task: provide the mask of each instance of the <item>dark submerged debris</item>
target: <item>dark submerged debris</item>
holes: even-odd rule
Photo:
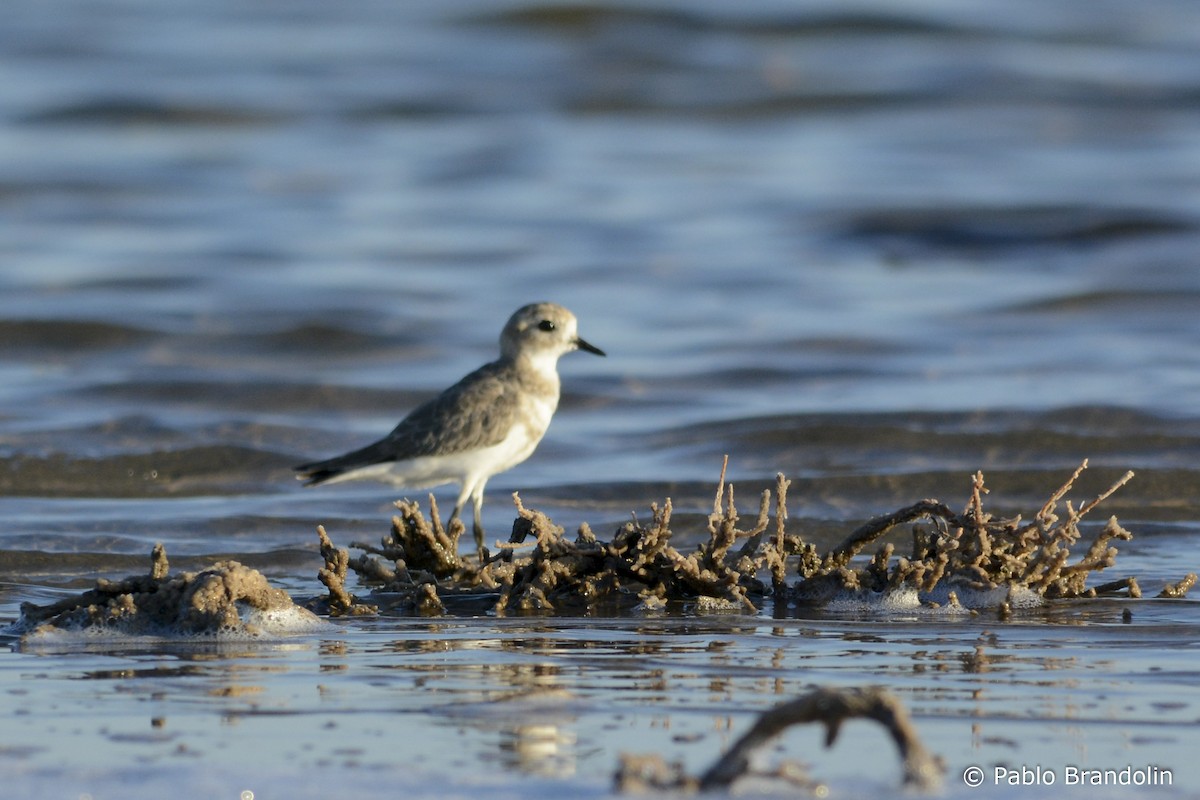
[[[118,580],[98,579],[94,588],[45,606],[23,603],[20,618],[12,630],[27,639],[55,631],[103,632],[134,636],[205,636],[218,635],[261,636],[285,617],[291,622],[318,623],[317,617],[294,605],[286,590],[271,587],[262,574],[235,561],[221,561],[201,571],[169,575],[169,566],[163,545],[154,546],[150,573]]]
[[[841,689],[821,688],[763,713],[743,736],[700,777],[690,777],[679,763],[666,763],[656,755],[623,755],[614,782],[620,792],[665,791],[728,791],[737,780],[752,775],[752,757],[787,728],[795,724],[820,723],[826,727],[825,747],[833,746],[843,722],[849,719],[862,718],[876,721],[888,731],[900,754],[906,787],[926,792],[938,789],[944,767],[923,745],[902,704],[892,695],[880,689]],[[791,769],[784,769],[770,775],[817,790],[820,784]]]
[[[1071,564],[1071,550],[1082,537],[1082,518],[1134,476],[1130,471],[1097,496],[1076,507],[1065,498],[1087,466],[1086,460],[1026,523],[1021,517],[998,519],[984,509],[983,496],[988,493],[981,471],[973,475],[971,497],[961,514],[931,498],[867,521],[826,553],[786,530],[788,479],[777,474],[773,504],[770,490],[762,492],[754,523],[743,528],[724,465],[707,522],[707,539],[686,554],[672,545],[672,503],[653,504],[648,525],[631,518],[604,542],[584,523],[573,540],[541,512],[526,508],[514,493],[517,516],[510,539],[493,556],[482,550],[477,559],[457,553],[463,527],[457,520],[445,529],[432,496],[428,521],[416,502],[399,501],[390,533],[378,545],[351,544],[365,553],[352,559],[321,534],[326,566],[320,578],[329,588],[330,613],[348,613],[357,606],[343,584],[348,568],[376,592],[371,599],[426,614],[444,613],[449,601],[495,596],[494,612],[543,613],[617,603],[655,610],[669,603],[691,604],[696,610],[756,612],[756,602],[771,595],[777,611],[791,605],[821,605],[840,598],[864,598],[915,593],[926,606],[962,610],[992,606],[1005,619],[1016,609],[1047,600],[1117,594],[1139,598],[1141,590],[1132,576],[1088,588],[1088,577],[1114,565],[1118,550],[1112,544],[1132,536],[1111,517],[1078,560]],[[864,550],[903,525],[912,525],[912,550],[907,557],[898,555],[894,543],[884,542],[866,562],[857,560]],[[1195,584],[1194,575],[1164,589],[1162,597],[1182,597]]]
[[[696,792],[699,787],[699,779],[687,773],[682,763],[677,761],[668,762],[656,754],[621,754],[619,766],[614,778],[615,789],[620,793],[673,792]]]

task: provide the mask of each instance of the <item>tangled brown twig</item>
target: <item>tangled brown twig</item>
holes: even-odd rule
[[[915,592],[928,604],[974,598],[968,605],[991,605],[1010,611],[1018,597],[1027,603],[1119,593],[1140,597],[1137,581],[1131,577],[1088,587],[1089,577],[1116,564],[1117,550],[1112,543],[1132,536],[1111,517],[1078,561],[1070,563],[1071,549],[1082,537],[1081,520],[1134,476],[1130,471],[1097,496],[1076,507],[1066,497],[1087,466],[1086,460],[1029,520],[996,518],[984,509],[983,496],[988,493],[981,471],[973,475],[970,499],[961,513],[931,498],[867,521],[822,555],[815,546],[786,531],[788,479],[778,474],[774,494],[763,490],[754,524],[742,528],[731,482],[727,484],[725,460],[707,521],[707,538],[689,554],[672,544],[672,501],[652,505],[649,525],[634,518],[620,527],[609,541],[601,541],[585,523],[572,541],[541,512],[527,508],[514,493],[517,516],[510,539],[479,559],[460,555],[456,548],[463,526],[456,520],[444,529],[432,496],[428,521],[417,503],[401,500],[389,534],[378,545],[352,544],[365,553],[344,563],[380,596],[393,595],[399,605],[435,614],[456,598],[495,596],[495,613],[556,611],[615,602],[653,608],[669,603],[692,603],[702,609],[753,612],[763,597],[772,597],[777,611],[792,605],[821,605],[841,596],[861,597],[891,592]],[[899,557],[892,542],[884,542],[865,564],[855,562],[865,549],[903,525],[912,525],[912,553]],[[330,586],[330,607],[343,613],[356,605],[342,587]],[[1196,579],[1190,576],[1164,590],[1162,597],[1183,597]],[[327,567],[343,563],[322,541]]]

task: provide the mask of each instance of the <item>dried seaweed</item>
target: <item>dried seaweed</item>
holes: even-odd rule
[[[322,540],[326,566],[321,581],[343,570],[330,588],[329,607],[343,613],[354,604],[343,586],[347,567],[392,608],[405,607],[424,613],[439,613],[458,598],[495,598],[494,612],[544,613],[614,604],[652,609],[671,603],[692,603],[697,609],[754,612],[763,598],[772,597],[777,611],[792,605],[820,605],[841,597],[916,591],[926,604],[959,607],[965,596],[976,598],[967,606],[992,605],[1004,614],[1031,601],[1094,597],[1107,594],[1141,595],[1132,576],[1089,587],[1088,578],[1114,565],[1118,551],[1112,544],[1132,537],[1111,517],[1076,562],[1070,551],[1082,540],[1082,519],[1134,476],[1131,471],[1077,508],[1066,498],[1087,466],[1086,460],[1029,520],[997,518],[983,508],[987,491],[981,471],[972,476],[970,497],[962,513],[930,498],[869,520],[825,553],[786,529],[788,480],[779,473],[773,491],[762,491],[754,523],[742,528],[732,483],[727,483],[725,460],[707,521],[707,538],[690,552],[681,552],[672,542],[672,501],[652,505],[648,525],[633,517],[604,542],[584,523],[573,540],[541,512],[526,508],[517,494],[513,494],[517,515],[509,542],[497,543],[494,556],[482,549],[478,557],[459,555],[456,544],[464,528],[456,521],[444,529],[432,496],[428,521],[417,503],[401,500],[391,530],[378,546],[354,543],[364,553],[352,560]],[[864,564],[863,551],[903,525],[912,525],[912,551],[900,557],[893,542],[885,542]],[[1163,590],[1162,597],[1183,597],[1195,581],[1191,576]]]
[[[318,580],[328,588],[328,596],[321,610],[332,616],[355,615],[365,615],[377,613],[379,607],[365,604],[359,604],[345,587],[345,580],[348,574],[349,560],[348,551],[334,547],[323,526],[317,526],[321,554],[326,564],[318,572]]]
[[[826,729],[825,747],[832,747],[844,721],[858,717],[873,720],[884,726],[896,745],[902,761],[905,787],[931,793],[939,786],[944,767],[922,744],[902,704],[892,695],[880,689],[841,689],[821,688],[764,712],[749,730],[731,746],[721,758],[699,777],[689,776],[680,764],[664,762],[658,755],[623,755],[614,780],[616,789],[621,792],[665,791],[680,792],[729,790],[738,779],[753,775],[752,760],[757,753],[791,725],[820,722]],[[790,765],[767,776],[781,778],[809,789],[811,794],[821,794],[822,785],[809,779],[806,773]]]
[[[1187,593],[1196,583],[1198,578],[1195,573],[1188,573],[1183,579],[1176,583],[1166,585],[1161,591],[1157,597],[1164,598],[1177,599],[1185,597]]]

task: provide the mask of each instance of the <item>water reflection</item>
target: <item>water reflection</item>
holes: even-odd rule
[[[114,747],[138,747],[148,763],[210,752],[226,738],[288,734],[296,742],[284,755],[308,763],[384,767],[399,757],[416,765],[495,770],[552,779],[606,776],[616,749],[664,753],[668,758],[710,758],[758,712],[819,685],[882,684],[901,697],[934,743],[946,748],[969,729],[972,750],[1028,758],[1031,745],[1077,759],[1118,718],[1157,725],[1158,734],[1133,748],[1176,746],[1194,712],[1191,703],[1163,694],[1197,676],[1159,672],[1156,684],[1109,681],[1117,690],[1109,696],[1096,677],[1130,671],[1145,648],[1127,647],[1130,631],[1147,643],[1196,633],[1178,628],[1121,625],[1056,628],[1073,636],[1052,641],[1038,634],[1044,625],[899,620],[887,626],[852,618],[812,621],[663,618],[649,620],[388,619],[277,649],[234,649],[229,659],[212,652],[51,653],[40,656],[41,672],[112,685],[115,691],[85,700],[101,717],[131,695],[152,706],[138,724],[108,724],[104,737]],[[53,718],[69,712],[45,698],[52,681],[28,686],[18,706]],[[836,749],[818,759],[836,764],[843,755]],[[216,731],[203,722],[210,717],[221,723]]]
[[[499,745],[502,765],[520,772],[545,777],[568,777],[574,775],[577,767],[575,749],[577,742],[576,734],[562,723],[540,722],[534,724],[518,725],[502,730]]]

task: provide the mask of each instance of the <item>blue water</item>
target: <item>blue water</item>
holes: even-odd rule
[[[1148,594],[1198,568],[1200,420],[1200,6],[1190,2],[673,2],[203,3],[102,0],[7,7],[0,50],[0,620],[106,577],[143,571],[158,540],[180,570],[237,557],[302,599],[319,594],[316,524],[342,545],[386,532],[393,490],[364,484],[302,491],[289,467],[356,447],[386,433],[405,412],[495,354],[499,327],[518,305],[546,298],[573,309],[583,335],[610,355],[563,358],[564,402],[532,459],[491,481],[484,513],[490,536],[507,534],[513,491],[569,529],[585,521],[602,534],[669,495],[682,521],[708,512],[724,455],[747,515],[780,470],[792,478],[789,529],[828,544],[870,516],[931,496],[963,506],[974,470],[985,470],[996,512],[1032,514],[1085,457],[1080,502],[1132,468],[1136,479],[1101,507],[1134,532],[1110,577],[1137,574]],[[418,795],[603,796],[621,750],[661,752],[700,770],[761,710],[818,684],[891,686],[948,765],[950,794],[967,764],[1159,763],[1178,772],[1175,794],[1195,796],[1197,610],[1192,602],[1147,601],[1057,608],[1015,621],[858,619],[384,620],[342,622],[334,635],[211,653],[159,646],[116,652],[0,653],[0,761],[17,796],[160,796],[164,786],[194,785],[196,796],[315,796],[406,790]],[[889,795],[897,775],[883,735],[864,726],[825,754],[812,730],[784,743],[847,795]],[[862,775],[855,751],[885,752],[878,774]],[[1045,787],[993,787],[992,796],[1042,796]],[[980,670],[976,647],[988,635],[995,667]]]

